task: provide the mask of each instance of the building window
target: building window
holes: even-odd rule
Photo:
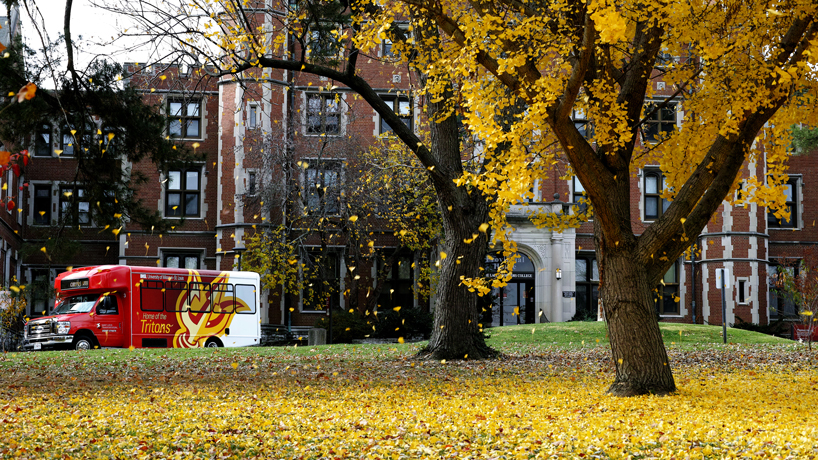
[[[587,118],[585,111],[580,109],[573,109],[571,117],[577,129],[580,133],[585,139],[591,139],[594,135],[594,129],[593,125]]]
[[[196,139],[201,138],[201,127],[202,123],[201,110],[201,100],[187,101],[170,99],[168,102],[168,135],[172,138],[183,138]]]
[[[52,156],[52,126],[49,124],[42,124],[37,131],[35,139],[35,156]]]
[[[49,314],[49,310],[53,307],[53,302],[51,298],[51,291],[53,288],[53,281],[51,275],[51,270],[47,269],[31,269],[31,282],[29,287],[32,297],[32,302],[29,317],[40,317]]]
[[[676,124],[677,103],[673,102],[669,102],[661,108],[657,109],[660,103],[650,103],[646,105],[645,112],[648,117],[645,121],[642,131],[644,141],[657,142],[664,136],[672,133]]]
[[[391,264],[388,268],[388,272],[384,284],[381,289],[378,301],[378,308],[383,310],[395,308],[395,307],[410,308],[414,307],[414,297],[412,288],[414,280],[413,260],[411,254],[401,254],[394,258]]]
[[[589,254],[577,254],[575,261],[575,280],[576,302],[576,312],[573,320],[596,320],[598,316],[599,282],[599,273],[597,261],[593,255]]]
[[[679,294],[679,286],[678,261],[675,261],[665,274],[661,283],[656,289],[656,296],[655,301],[657,311],[661,315],[678,315],[680,311],[679,308],[680,299]]]
[[[411,130],[413,129],[413,117],[412,102],[408,96],[392,95],[382,95],[381,97],[388,106],[394,111],[407,127]],[[387,124],[385,120],[381,117],[380,132],[382,134],[392,132],[392,128]]]
[[[669,200],[660,197],[665,188],[665,179],[660,171],[652,170],[646,170],[644,173],[644,214],[646,220],[653,220],[658,218],[667,210],[670,205]]]
[[[393,42],[389,39],[383,39],[382,44],[382,57],[389,58],[394,58],[398,57],[393,52]]]
[[[342,168],[341,161],[311,160],[305,174],[306,202],[307,211],[312,214],[326,214],[333,215],[338,213],[340,209],[341,187],[341,176]]]
[[[318,251],[308,251],[305,256],[304,271],[303,275],[305,281],[302,292],[303,305],[302,311],[326,311],[330,308],[340,308],[338,294],[340,287],[340,259],[337,253]]]
[[[785,208],[782,210],[789,213],[789,217],[784,216],[780,219],[775,216],[775,214],[768,209],[767,218],[769,228],[798,228],[798,209],[796,200],[798,195],[798,178],[791,177],[785,185],[784,191],[786,203]]]
[[[49,225],[51,222],[51,184],[47,185],[34,185],[34,191],[33,208],[34,214],[33,218],[34,224],[41,225]]]
[[[71,132],[71,129],[68,127],[63,127],[61,131],[60,146],[61,156],[74,156],[75,151],[74,144],[74,136]]]
[[[168,171],[168,175],[166,183],[165,213],[166,217],[194,217],[199,216],[199,207],[201,194],[200,190],[201,184],[200,182],[201,168],[191,168],[193,169],[174,170]]]
[[[307,111],[306,115],[307,119],[307,134],[323,134],[336,135],[340,134],[340,96],[336,94],[307,94]]]
[[[259,108],[258,104],[250,104],[248,110],[247,121],[247,125],[249,129],[255,129],[257,128]]]
[[[87,199],[84,188],[67,186],[60,187],[60,220],[64,219],[71,225],[88,225],[91,221],[91,212],[90,203]]]
[[[249,196],[254,196],[257,192],[257,173],[254,171],[248,171],[247,181],[246,194]]]
[[[585,190],[578,178],[575,175],[572,179],[572,183],[573,197],[572,202],[577,203],[577,207],[580,214],[586,214],[588,210],[589,199]],[[588,217],[592,217],[590,214]]]
[[[334,25],[330,24],[318,24],[319,30],[313,30],[309,36],[309,54],[311,58],[317,58],[320,60],[327,60],[331,58],[337,58],[340,52],[340,48],[341,44],[337,38],[336,32],[338,32]]]
[[[737,302],[740,304],[749,304],[749,281],[745,278],[739,278],[736,283],[737,285]]]
[[[769,315],[771,319],[788,318],[794,318],[798,316],[796,305],[791,296],[786,293],[785,286],[785,276],[794,277],[798,277],[799,273],[800,264],[797,262],[789,266],[777,265],[770,265],[768,268],[769,272],[769,287],[768,291],[769,297]]]
[[[200,269],[200,255],[193,253],[185,253],[163,252],[163,266],[169,268]]]
[[[661,49],[657,54],[655,62],[655,68],[659,70],[665,71],[678,60],[665,49]]]

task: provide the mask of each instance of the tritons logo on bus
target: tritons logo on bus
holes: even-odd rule
[[[179,327],[174,337],[173,348],[186,348],[203,347],[207,339],[211,337],[223,337],[226,329],[230,326],[236,312],[252,311],[245,301],[237,297],[235,290],[228,292],[213,291],[209,300],[203,293],[190,296],[180,296],[177,300],[176,309],[176,317]],[[187,283],[203,282],[196,270],[189,270]],[[213,279],[210,283],[229,283],[229,272],[222,272],[217,278]]]

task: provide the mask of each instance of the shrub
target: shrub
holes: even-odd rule
[[[380,338],[399,338],[397,337],[412,338],[417,337],[428,338],[431,333],[433,321],[433,317],[431,313],[418,309],[410,308],[408,309],[400,309],[399,311],[389,310],[379,312],[377,316],[376,330],[373,336]]]
[[[789,322],[785,322],[783,317],[779,317],[779,319],[766,325],[759,325],[744,321],[743,319],[736,315],[736,322],[731,327],[739,329],[762,333],[768,335],[790,338],[790,329],[791,327]]]
[[[366,338],[412,338],[419,337],[428,338],[431,333],[433,318],[430,313],[417,309],[402,309],[398,311],[388,310],[382,311],[377,314],[363,315],[357,312],[334,310],[332,320],[332,343],[350,343],[354,340],[358,340]],[[323,317],[314,326],[329,330],[329,317]]]
[[[350,343],[354,340],[361,339],[372,332],[371,326],[368,326],[362,316],[356,312],[352,312],[336,309],[332,313],[332,343]],[[315,325],[315,327],[326,329],[329,333],[329,317],[324,316]]]

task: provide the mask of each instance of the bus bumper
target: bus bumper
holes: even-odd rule
[[[22,348],[26,351],[33,351],[63,348],[70,346],[73,341],[73,335],[54,335],[56,336],[40,337],[30,337],[25,339]]]

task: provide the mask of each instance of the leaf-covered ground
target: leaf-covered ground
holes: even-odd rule
[[[101,350],[86,352],[7,354],[0,359],[0,457],[5,458],[379,458],[383,459],[446,458],[806,458],[818,456],[818,367],[803,346],[753,345],[714,346],[693,350],[670,347],[669,351],[680,391],[669,397],[612,398],[603,394],[613,377],[609,351],[603,346],[571,349],[543,347],[533,352],[514,352],[502,361],[422,362],[410,358],[417,345],[398,346],[343,346],[308,348],[221,350]]]

